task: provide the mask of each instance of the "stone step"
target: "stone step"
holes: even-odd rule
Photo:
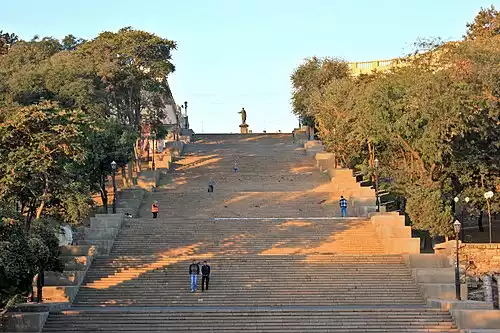
[[[189,332],[197,331],[238,332],[388,332],[458,332],[452,321],[449,313],[424,310],[415,310],[384,309],[368,311],[314,311],[272,310],[268,309],[264,311],[226,310],[215,309],[209,311],[193,308],[193,311],[168,311],[122,312],[82,312],[74,311],[51,314],[46,323],[43,332],[68,332],[97,330],[107,332],[118,332],[122,331],[133,332],[162,331]]]

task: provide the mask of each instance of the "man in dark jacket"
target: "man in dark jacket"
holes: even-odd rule
[[[204,291],[205,287],[205,282],[206,284],[206,290],[210,289],[209,288],[209,281],[210,271],[210,267],[207,263],[207,261],[204,261],[203,264],[202,268],[201,266],[202,280],[202,292]]]
[[[195,292],[197,289],[197,276],[199,275],[200,271],[199,263],[197,263],[194,259],[193,262],[189,267],[189,272],[191,279],[191,292]]]

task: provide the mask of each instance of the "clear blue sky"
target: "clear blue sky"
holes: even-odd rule
[[[418,37],[440,37],[446,40],[458,39],[464,34],[466,22],[470,22],[481,7],[499,3],[494,0],[341,0],[116,0],[44,0],[2,0],[0,29],[16,33],[26,40],[36,34],[61,38],[69,33],[89,40],[105,30],[115,31],[125,26],[146,30],[175,41],[179,44],[173,60],[178,70],[169,79],[177,104],[187,100],[191,126],[197,132],[216,132],[237,132],[240,116],[236,113],[244,106],[248,113],[248,123],[254,132],[269,131],[290,131],[298,123],[291,113],[290,102],[291,90],[289,76],[306,56],[335,56],[351,61],[360,61],[392,58],[411,52],[411,45]]]

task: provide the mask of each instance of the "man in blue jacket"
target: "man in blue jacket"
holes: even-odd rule
[[[194,259],[192,263],[189,267],[189,272],[191,280],[191,292],[195,292],[197,289],[197,278],[200,272],[199,262],[198,264]]]

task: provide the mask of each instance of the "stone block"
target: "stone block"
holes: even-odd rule
[[[388,254],[393,254],[417,253],[420,253],[420,238],[409,238],[403,237],[405,238],[393,238],[383,239],[384,246]]]
[[[73,301],[77,294],[80,286],[45,286],[43,289],[43,296],[44,302],[73,302]]]
[[[91,239],[98,240],[100,239],[105,240],[114,239],[118,233],[119,229],[117,228],[86,228],[85,230],[85,234],[84,239]]]
[[[70,245],[66,245],[60,247],[61,256],[92,256],[96,253],[96,248],[93,246],[84,246]]]
[[[327,170],[330,168],[335,168],[335,154],[331,153],[321,152],[315,154],[316,166],[322,171]]]
[[[405,225],[405,220],[404,216],[400,215],[389,214],[383,213],[385,214],[376,214],[371,217],[371,222],[377,225],[394,226],[396,227]]]
[[[494,309],[493,305],[494,304],[480,301],[464,300],[453,300],[433,299],[429,299],[427,302],[428,307],[434,308],[438,308],[445,311],[448,311],[452,309],[474,309],[479,310],[481,309],[490,310]]]
[[[448,260],[445,256],[433,254],[404,254],[403,258],[406,264],[410,268],[447,268],[451,267],[451,266]]]
[[[379,226],[379,227],[377,231],[380,237],[385,238],[411,238],[411,227],[409,226],[393,226],[387,227],[383,226]]]
[[[49,312],[35,312],[31,313],[7,313],[2,320],[2,330],[5,332],[41,332],[44,324],[47,318],[48,318]]]
[[[456,288],[454,283],[420,283],[419,285],[424,295],[428,299],[440,299],[451,300],[455,299],[456,293]],[[461,284],[461,299],[467,299],[468,289],[466,284]]]
[[[87,240],[79,240],[78,243],[80,245],[93,245],[95,246],[97,250],[97,254],[102,256],[104,255],[108,255],[113,245],[114,241],[115,240],[93,240],[89,239]]]
[[[461,309],[451,309],[450,312],[458,328],[463,329],[495,329],[500,332],[500,311],[496,310],[487,310],[483,309],[479,310]]]
[[[153,186],[154,187],[158,186],[161,174],[160,170],[145,170],[140,172],[140,174],[137,181],[137,185],[141,188],[151,191]]]
[[[59,272],[46,271],[44,274],[44,286],[63,286],[80,285],[83,281],[86,271],[67,271]]]
[[[117,228],[117,229],[121,228],[122,223],[125,216],[121,213],[117,214],[98,214],[95,218],[91,218],[90,222],[91,224],[90,225],[91,229],[108,228]]]
[[[77,270],[81,271],[82,270],[86,270],[87,266],[90,265],[91,261],[89,257],[85,256],[60,256],[60,261],[64,264],[65,270],[70,271]]]
[[[306,149],[310,149],[316,147],[323,147],[323,145],[321,141],[319,140],[309,140],[304,144],[304,148]]]
[[[442,268],[438,269],[432,268],[412,268],[412,274],[415,279],[418,283],[454,283],[455,275],[455,268]]]

